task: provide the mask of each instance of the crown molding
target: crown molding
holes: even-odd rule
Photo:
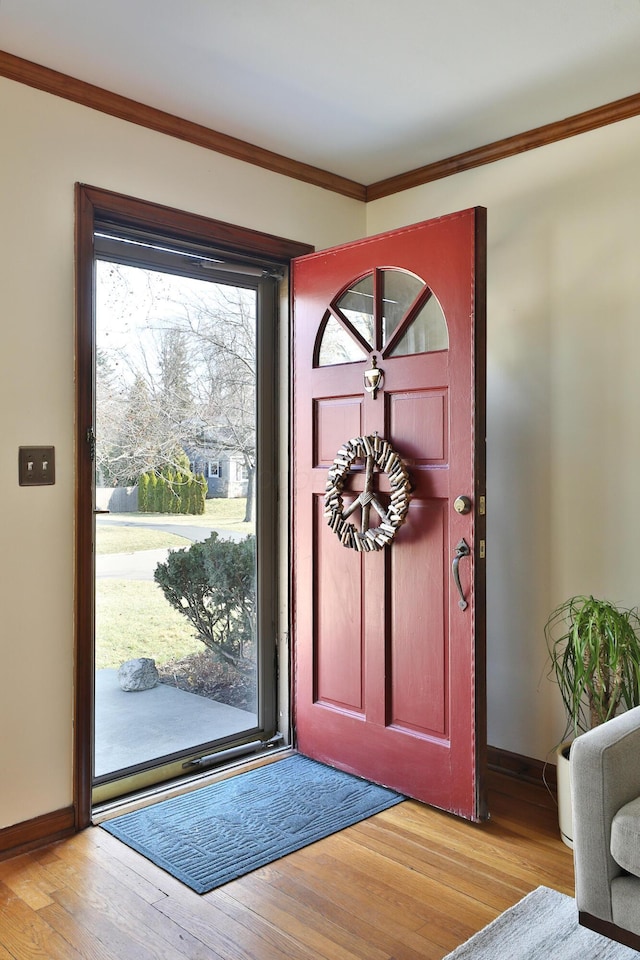
[[[213,151],[363,202],[377,200],[440,179],[503,159],[640,115],[640,93],[604,105],[534,129],[487,144],[366,186],[357,182],[284,156],[138,102],[0,50],[0,75],[65,99]]]
[[[0,50],[0,76],[13,80],[118,118],[213,151],[328,190],[361,201],[365,201],[366,189],[364,185],[313,166],[289,158],[138,102]]]
[[[372,184],[367,187],[366,198],[368,202],[465,171],[600,128],[609,124],[640,115],[640,97],[639,93],[572,116],[465,152]]]

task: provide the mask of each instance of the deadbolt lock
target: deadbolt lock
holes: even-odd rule
[[[470,512],[472,508],[472,503],[469,497],[465,496],[460,496],[455,499],[453,506],[456,512],[460,514],[466,514]]]

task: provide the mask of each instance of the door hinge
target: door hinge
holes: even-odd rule
[[[486,553],[486,544],[484,539],[481,539],[479,545],[479,558],[481,559],[485,559]]]
[[[478,512],[480,516],[484,516],[486,513],[486,496],[479,496],[479,507]]]
[[[87,429],[86,434],[86,440],[89,445],[89,452],[91,462],[95,461],[96,447],[96,443],[95,432],[93,426],[92,426]]]

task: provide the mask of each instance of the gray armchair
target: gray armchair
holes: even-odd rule
[[[604,935],[640,950],[640,706],[626,712],[578,737],[573,743],[570,756],[572,787],[573,828],[576,898],[580,923]]]

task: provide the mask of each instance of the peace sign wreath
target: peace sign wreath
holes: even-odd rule
[[[390,443],[376,434],[349,440],[340,448],[328,473],[325,491],[324,514],[329,526],[336,534],[344,546],[361,552],[380,550],[391,543],[397,531],[405,521],[410,500],[411,484],[405,465]],[[364,490],[345,511],[343,502],[342,493],[347,476],[357,458],[366,461]],[[387,510],[383,508],[372,489],[373,472],[376,466],[388,475],[391,487],[391,498]],[[347,520],[359,505],[362,510],[361,531]],[[372,506],[380,517],[379,526],[369,527],[370,512]]]

